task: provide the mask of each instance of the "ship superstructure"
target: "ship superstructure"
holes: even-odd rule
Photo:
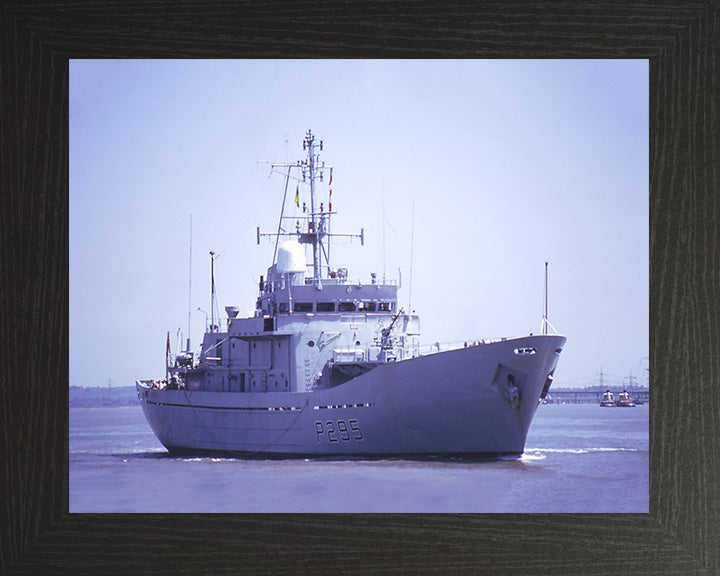
[[[317,184],[332,176],[332,168],[319,160],[323,144],[308,130],[303,146],[308,158],[293,164],[274,164],[285,176],[285,194],[277,233],[257,233],[257,240],[267,236],[275,241],[271,265],[260,279],[255,311],[251,317],[239,317],[237,307],[226,307],[227,319],[223,330],[212,319],[196,358],[189,349],[168,360],[166,379],[137,381],[138,395],[146,417],[159,440],[173,452],[223,452],[240,455],[423,455],[427,454],[492,455],[521,454],[532,416],[551,386],[553,373],[566,338],[547,334],[495,341],[478,340],[460,348],[423,350],[419,347],[420,323],[418,315],[405,312],[398,304],[398,283],[371,276],[369,283],[351,280],[346,267],[332,267],[331,240],[340,236],[364,240],[364,233],[338,234],[331,231],[332,207],[331,187],[326,211],[324,202],[318,202]],[[309,207],[304,203],[302,216],[285,217],[285,203],[291,175],[309,189]],[[294,200],[300,206],[299,185]]]

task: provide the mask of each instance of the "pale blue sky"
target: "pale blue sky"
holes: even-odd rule
[[[256,226],[267,232],[276,228],[285,180],[257,161],[301,160],[303,135],[309,127],[325,143],[322,159],[333,166],[334,231],[356,232],[365,228],[366,245],[347,243],[334,249],[334,264],[347,267],[351,278],[368,280],[371,271],[395,279],[402,268],[401,306],[408,306],[413,202],[415,218],[412,306],[422,318],[422,343],[522,335],[539,331],[542,313],[544,261],[550,262],[550,321],[568,340],[556,374],[556,386],[591,385],[601,367],[617,385],[631,372],[646,384],[649,331],[648,249],[649,131],[648,62],[643,60],[576,61],[396,60],[214,60],[72,60],[70,66],[70,384],[83,386],[132,385],[135,379],[164,376],[165,332],[187,331],[189,216],[193,218],[192,341],[199,346],[206,318],[195,308],[210,309],[209,250],[220,253],[216,268],[219,304],[253,310],[259,279],[271,262],[273,247],[268,241],[256,246]],[[387,221],[383,257],[383,201]]]

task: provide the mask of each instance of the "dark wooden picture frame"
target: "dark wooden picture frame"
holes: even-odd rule
[[[456,2],[452,3],[356,1],[329,3],[250,2],[164,3],[144,1],[85,3],[7,0],[0,7],[0,327],[0,572],[11,574],[205,574],[327,572],[337,573],[426,572],[501,574],[720,574],[720,252],[718,248],[720,204],[720,1],[680,2]],[[642,58],[650,62],[650,180],[651,456],[650,514],[618,515],[84,515],[68,513],[68,338],[69,317],[68,134],[68,59],[87,58],[265,58],[269,57],[452,58]]]

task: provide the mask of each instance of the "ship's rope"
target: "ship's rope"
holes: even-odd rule
[[[255,451],[249,453],[252,455],[256,455],[260,454],[265,453],[267,449],[272,447],[279,441],[281,437],[289,431],[296,423],[309,404],[309,399],[306,398],[305,402],[296,416],[291,423],[282,430],[274,440],[262,448]],[[248,454],[247,452],[244,454]]]
[[[218,450],[238,456],[252,456],[262,454],[277,443],[283,435],[293,428],[306,409],[309,405],[309,399],[306,398],[305,402],[298,412],[294,419],[270,442],[261,448],[253,451],[243,451],[228,449],[222,449],[218,448]],[[190,400],[187,393],[187,389],[182,389],[187,403],[193,412],[195,418],[207,432],[212,439],[217,444],[221,443],[214,434],[211,428],[209,428],[195,410],[196,408]]]

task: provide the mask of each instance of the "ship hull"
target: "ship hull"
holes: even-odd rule
[[[148,422],[160,442],[173,453],[221,453],[246,457],[355,456],[420,456],[427,455],[496,456],[522,453],[529,427],[565,341],[563,336],[540,335],[483,344],[381,365],[341,385],[311,392],[284,392],[238,393],[157,389],[142,381],[137,382],[138,397]]]

